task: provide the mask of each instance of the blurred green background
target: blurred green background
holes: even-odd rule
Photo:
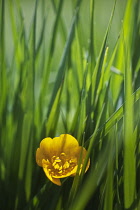
[[[105,0],[45,0],[26,1],[18,0],[0,0],[0,7],[0,209],[5,210],[19,209],[54,210],[121,210],[140,209],[140,184],[139,180],[140,172],[140,116],[139,112],[140,106],[140,58],[139,54],[140,38],[140,0]],[[53,137],[58,136],[63,133],[68,133],[72,135],[87,149],[91,162],[90,167],[85,175],[70,177],[63,179],[61,187],[56,186],[48,180],[43,171],[36,163],[35,158],[36,151],[42,139],[48,136]]]
[[[94,39],[95,51],[97,55],[98,55],[102,42],[108,23],[113,6],[114,2],[110,0],[104,1],[100,0],[95,2],[94,21]],[[51,34],[53,26],[55,19],[55,13],[51,1],[45,2],[45,7],[42,8],[41,1],[39,4],[37,14],[37,26],[36,24],[37,40],[41,30],[41,25],[43,21],[43,15],[46,16],[45,40],[46,46],[46,50],[47,50],[49,42],[51,38]],[[81,34],[82,48],[87,49],[89,41],[90,25],[90,1],[83,0],[80,8],[79,17],[79,29]],[[125,0],[118,0],[116,6],[110,33],[109,38],[110,40],[109,45],[112,49],[119,35],[122,25],[125,6],[127,1]],[[23,20],[26,32],[28,38],[30,30],[32,24],[35,4],[35,2],[30,0],[31,1],[20,1],[23,16]],[[10,58],[12,54],[13,50],[13,37],[11,29],[11,18],[10,14],[7,1],[5,5],[6,6],[5,17],[5,23],[6,33],[5,31],[6,47],[7,57]],[[65,40],[71,23],[71,19],[73,15],[74,6],[77,1],[66,1],[64,2],[61,16],[63,20],[64,24],[64,28]],[[59,63],[63,48],[65,43],[62,36],[60,31],[57,35],[55,54],[57,62]],[[15,8],[15,16],[17,23],[20,22],[17,12]],[[12,5],[16,8],[13,1]],[[59,1],[56,1],[55,4],[57,5]]]

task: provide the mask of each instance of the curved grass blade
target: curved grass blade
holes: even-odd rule
[[[77,1],[77,6],[75,10],[75,14],[74,14],[70,30],[67,40],[64,50],[61,61],[59,66],[58,71],[56,78],[56,80],[53,90],[49,105],[48,112],[47,116],[49,116],[50,111],[52,106],[58,90],[59,90],[59,88],[63,79],[64,79],[64,75],[66,70],[66,67],[65,66],[68,54],[73,40],[75,28],[75,25],[77,21],[78,14],[81,1]]]
[[[100,137],[102,137],[106,135],[107,135],[107,134],[114,125],[119,121],[121,120],[124,115],[124,106],[125,102],[118,110],[113,113],[111,117],[107,120],[105,124],[100,127],[97,131],[97,132],[96,136],[97,135],[100,133]],[[133,98],[134,102],[134,103],[138,101],[140,98],[140,88],[138,88],[133,94],[131,97]],[[87,140],[87,144],[88,142],[90,140]],[[91,135],[90,139],[92,137]]]

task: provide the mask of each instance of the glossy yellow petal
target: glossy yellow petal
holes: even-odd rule
[[[38,148],[36,152],[36,161],[38,165],[42,167],[42,159],[45,159],[45,157],[40,148]]]
[[[53,138],[53,144],[51,150],[52,148],[52,156],[55,156],[53,155],[58,156],[59,156],[60,152],[61,154],[62,148],[62,142],[60,138],[61,137],[57,137]]]
[[[53,145],[53,139],[49,137],[48,138],[44,138],[41,142],[40,145],[40,149],[42,153],[46,158],[46,159],[50,159],[52,155]]]
[[[72,136],[68,134],[61,134],[60,137],[56,137],[52,139],[50,138],[46,138],[41,141],[40,147],[44,152],[49,150],[51,152],[47,152],[47,154],[49,157],[54,156],[54,155],[59,156],[59,154],[63,152],[68,153],[66,154],[72,153],[72,149],[73,150],[79,146],[78,141]]]
[[[63,152],[67,154],[68,155],[74,154],[73,153],[74,151],[79,145],[78,141],[71,135],[69,134],[64,134],[60,135],[61,150],[61,152]]]

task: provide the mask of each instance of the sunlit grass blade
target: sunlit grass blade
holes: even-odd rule
[[[61,16],[61,12],[63,4],[63,0],[61,1],[59,1],[58,11],[57,9],[56,14],[56,16],[55,21],[53,27],[50,43],[48,55],[48,59],[47,59],[45,68],[48,69],[44,72],[44,76],[41,92],[41,97],[42,99],[43,95],[45,95],[45,91],[46,91],[48,85],[48,81],[51,70],[51,65],[53,57],[55,45],[57,36],[57,32],[60,18]]]
[[[7,87],[6,72],[6,68],[5,64],[6,66],[5,59],[5,1],[3,0],[1,2],[0,12],[1,10],[0,15],[0,96],[1,100],[0,107],[0,127],[2,127],[2,123],[5,112],[5,107],[7,92]],[[2,132],[1,130],[0,128],[0,132]]]
[[[106,147],[106,149],[100,153],[100,154],[97,161],[99,163],[94,167],[92,168],[88,176],[83,185],[82,190],[80,190],[75,198],[74,203],[70,207],[69,209],[73,210],[77,209],[78,210],[84,210],[86,205],[92,194],[96,189],[99,183],[105,172],[106,167],[107,165],[107,161],[105,161],[107,156],[108,150],[110,148]]]
[[[100,52],[99,57],[94,70],[93,72],[92,79],[93,93],[92,93],[94,97],[93,99],[93,103],[95,103],[96,95],[100,79],[102,73],[102,69],[104,61],[105,53],[106,53],[107,43],[108,36],[112,21],[115,9],[116,3],[116,1],[115,1],[111,16],[109,21],[105,36],[104,35],[104,39]]]
[[[113,154],[114,150],[113,148],[114,146],[114,133],[115,132],[111,131],[109,136],[110,138],[109,137],[110,145],[110,151],[108,163],[107,168],[107,176],[105,186],[104,204],[104,210],[108,210],[108,209],[112,210],[113,208],[113,185],[114,177],[113,179],[114,168],[113,170],[114,164]]]
[[[67,40],[64,51],[62,57],[58,70],[57,76],[56,77],[56,81],[53,89],[52,96],[50,100],[49,108],[48,112],[48,116],[51,109],[52,105],[56,95],[61,83],[64,78],[65,73],[66,69],[65,65],[66,63],[67,58],[71,45],[74,35],[75,27],[75,25],[77,21],[77,17],[79,9],[79,8],[80,2],[77,6],[77,7],[74,14],[71,26]]]
[[[60,24],[59,22],[60,28],[59,28],[63,42],[65,43],[66,37],[66,26],[65,26],[63,18],[61,16],[60,14],[59,20]],[[51,1],[53,8],[53,9],[56,14],[57,15],[58,15],[57,12],[58,14],[57,10],[55,0],[53,0]],[[58,27],[55,23],[54,26]],[[58,9],[61,8],[63,7],[58,7]],[[60,3],[61,5],[61,0]],[[64,2],[63,3],[64,5]]]
[[[116,136],[116,126],[115,126],[113,127],[112,127],[108,135],[108,142],[110,149],[107,166],[106,177],[105,187],[104,200],[104,210],[108,210],[108,209],[112,210],[113,209],[114,193],[114,174],[115,166],[114,168],[115,156],[115,151],[116,153],[116,162],[118,158],[118,147],[117,143],[115,146],[114,142],[118,140]],[[110,99],[108,103],[109,105],[109,112],[112,113],[113,111],[113,104],[112,97],[110,97]]]
[[[93,117],[96,122],[96,120],[98,107],[98,100],[99,96],[100,88],[102,84],[102,80],[99,78],[103,78],[104,72],[104,67],[106,62],[108,49],[107,45],[108,37],[112,21],[114,12],[115,11],[116,1],[115,1],[110,18],[108,25],[100,51],[94,70],[92,70],[93,68],[93,61],[91,64],[90,69],[91,67],[90,72],[92,72],[90,80],[90,85],[88,85],[89,88],[87,94],[88,92],[87,103],[87,127],[88,125],[90,132],[93,128],[93,131],[95,127],[94,123],[92,126]],[[90,134],[89,131],[88,133]],[[88,131],[88,128],[87,129]]]
[[[131,75],[132,74],[130,65],[128,61],[129,66],[128,64],[126,67],[125,76],[125,86],[126,102],[125,107],[124,126],[124,188],[125,206],[126,208],[130,207],[134,200],[135,195],[136,175],[136,165],[135,152],[136,144],[135,146],[136,141],[134,136],[133,133],[134,126],[133,121],[134,123],[133,112],[133,103],[131,95],[132,91],[131,84],[132,84]],[[131,167],[131,171],[130,169]]]
[[[56,126],[57,126],[60,113],[60,102],[61,94],[63,86],[63,82],[61,86],[59,89],[59,91],[58,91],[56,96],[52,107],[48,118],[47,120],[46,127],[46,135],[49,136],[53,136],[54,134],[55,129],[56,131]]]
[[[127,4],[124,22],[123,28],[122,43],[125,62],[124,61],[125,69],[124,88],[125,96],[126,104],[125,102],[124,125],[124,204],[125,208],[130,208],[133,203],[135,198],[136,182],[136,159],[135,155],[136,143],[136,139],[133,132],[134,132],[134,120],[133,101],[132,94],[133,90],[132,83],[132,65],[131,61],[132,59],[132,55],[131,51],[133,31],[129,29],[129,23],[133,24],[133,18],[132,13],[133,15],[132,9],[132,7],[134,12],[134,7],[135,3],[134,2],[130,0]]]
[[[95,5],[95,0],[91,0],[90,3],[90,39],[89,52],[90,52],[89,54],[91,58],[91,67],[92,69],[95,64],[96,62],[95,50],[94,41],[94,14],[95,10],[94,12],[95,8],[94,9]]]
[[[100,135],[102,136],[103,134],[103,136],[107,134],[111,128],[112,127],[117,123],[115,122],[119,122],[121,118],[122,119],[124,115],[124,104],[116,111],[115,111],[105,123],[106,124],[104,124],[100,127],[98,131],[99,133],[102,132],[104,132]],[[135,102],[139,100],[140,98],[140,89],[138,89],[132,96],[132,100],[136,101]]]

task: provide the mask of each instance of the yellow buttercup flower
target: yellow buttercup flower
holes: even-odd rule
[[[75,176],[78,166],[79,161],[80,163],[80,167],[79,174],[80,174],[87,152],[85,148],[81,146],[79,146],[78,141],[72,136],[68,134],[63,134],[59,137],[51,138],[49,137],[42,140],[40,144],[40,148],[37,149],[36,154],[36,161],[39,166],[43,167],[43,169],[45,173],[49,180],[53,182],[55,184],[60,186],[61,185],[60,178],[62,178],[70,176]],[[90,160],[89,160],[86,169],[86,172],[90,164]]]

